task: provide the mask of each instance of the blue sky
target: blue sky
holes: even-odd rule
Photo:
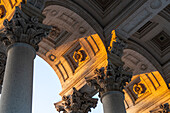
[[[61,100],[61,96],[60,98],[59,94],[61,91],[61,87],[60,82],[56,74],[52,68],[42,59],[38,56],[36,56],[34,66],[34,77],[33,94],[33,113],[58,113],[55,108],[54,105],[54,103],[59,101]],[[91,113],[103,113],[102,105],[99,99],[97,107],[94,110],[93,108]],[[95,95],[94,98],[96,98],[99,96]]]

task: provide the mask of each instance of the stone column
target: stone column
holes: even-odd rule
[[[64,113],[87,113],[92,110],[91,109],[91,108],[95,108],[97,104],[98,99],[92,98],[88,95],[90,94],[84,93],[80,93],[82,92],[78,91],[74,88],[73,87],[73,91],[72,95],[64,96],[63,95],[62,101],[58,102],[59,103],[55,103],[55,106],[58,112],[64,111],[62,112]]]
[[[9,20],[5,20],[4,23],[5,28],[4,29],[2,33],[1,31],[1,39],[7,47],[7,60],[5,72],[4,77],[2,93],[0,104],[0,113],[31,113],[32,111],[32,102],[33,70],[33,64],[36,53],[38,49],[38,44],[41,40],[42,38],[46,36],[46,31],[49,30],[49,27],[43,25],[39,23],[38,24],[38,19],[34,17],[31,18],[23,13],[17,6],[16,10],[12,20],[8,21]]]
[[[4,75],[6,63],[6,54],[2,52],[0,52],[0,95],[1,93],[2,87]]]
[[[95,88],[99,93],[99,97],[100,97],[102,104],[103,102],[104,113],[126,113],[126,111],[124,103],[124,95],[123,90],[126,84],[126,82],[130,82],[132,75],[132,73],[124,71],[123,68],[123,61],[122,63],[121,58],[123,51],[124,47],[125,49],[125,45],[124,41],[119,39],[115,37],[115,32],[112,32],[113,35],[111,39],[110,44],[107,49],[108,53],[108,58],[107,60],[108,62],[106,67],[104,67],[95,70],[95,74],[98,75],[91,79],[87,79],[86,77],[87,85],[88,85]]]
[[[99,91],[99,96],[101,100],[102,104],[103,102],[104,113],[126,113],[124,102],[124,95],[123,91],[122,91],[127,81],[128,83],[131,79],[131,74],[127,72],[123,71],[122,67],[119,67],[114,69],[114,66],[110,63],[112,62],[108,62],[108,66],[104,68],[98,69],[95,70],[95,74],[97,74],[97,76],[93,79],[87,80],[87,84],[90,86],[94,87],[95,89]]]

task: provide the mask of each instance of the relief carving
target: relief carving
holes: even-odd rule
[[[70,25],[73,26],[78,22],[71,17],[65,13],[64,13],[60,15],[59,19],[60,19]]]
[[[6,10],[4,6],[2,5],[0,5],[0,18],[3,18],[5,16],[6,12]]]
[[[169,103],[164,103],[166,104],[162,104],[158,107],[153,110],[150,111],[150,113],[169,113],[170,112],[170,108]]]
[[[56,56],[52,54],[51,55],[50,53],[49,58],[51,61],[55,61],[56,60]]]
[[[31,18],[24,14],[19,8],[20,7],[16,7],[15,13],[12,19],[12,20],[9,21],[6,19],[3,24],[4,25],[4,29],[1,31],[0,36],[1,34],[0,41],[1,39],[4,43],[5,44],[9,45],[18,42],[27,43],[34,47],[36,51],[37,50],[38,52],[38,45],[42,38],[47,37],[49,30],[50,32],[51,27],[44,25],[38,22],[38,18],[34,17],[31,17]]]
[[[63,96],[62,101],[64,102],[60,103],[55,103],[55,106],[58,112],[64,111],[62,112],[64,113],[87,113],[92,110],[91,109],[91,108],[95,108],[97,104],[98,99],[92,98],[86,93],[81,93],[81,92],[76,90],[76,88],[73,88],[73,92],[72,95],[67,96]]]
[[[108,51],[120,57],[122,57],[123,53],[123,50],[127,47],[125,41],[117,37],[115,32],[113,29],[112,34],[112,36],[109,47],[108,46]]]
[[[160,8],[162,4],[161,0],[154,0],[150,3],[150,7],[153,9],[157,9]]]
[[[136,93],[138,95],[145,93],[146,89],[145,85],[141,83],[136,83],[138,84],[134,84],[133,89],[134,93]]]
[[[75,51],[73,55],[73,60],[74,58],[75,62],[79,63],[78,64],[79,66],[82,62],[83,64],[83,61],[85,61],[87,57],[87,55],[85,51],[81,48],[81,49]]]
[[[170,107],[168,103],[164,103],[166,104],[161,104],[160,107],[162,109],[162,113],[169,113],[170,111]]]
[[[86,33],[87,30],[83,27],[80,27],[79,29],[79,33],[82,34]]]
[[[118,67],[115,67],[115,66],[110,63],[112,62],[108,62],[108,66],[104,68],[98,69],[96,69],[94,73],[98,75],[92,79],[88,80],[86,77],[87,85],[88,85],[95,88],[99,93],[99,97],[100,97],[105,93],[109,91],[119,91],[124,92],[122,91],[126,85],[126,82],[130,82],[131,80],[132,74],[123,70],[122,66]]]
[[[51,30],[50,34],[49,35],[50,37],[54,39],[60,35],[61,31],[58,27],[53,27]]]

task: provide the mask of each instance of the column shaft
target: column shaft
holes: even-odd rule
[[[32,97],[33,77],[33,62],[36,54],[35,49],[31,46],[25,43],[15,43],[9,47],[7,54],[7,60],[6,67],[5,71],[4,78],[2,93],[0,104],[0,113],[31,113],[32,111]]]
[[[124,96],[122,92],[118,91],[110,91],[104,94],[103,95],[101,99],[102,99],[103,106],[104,110],[104,113],[126,113],[126,111],[124,103]]]

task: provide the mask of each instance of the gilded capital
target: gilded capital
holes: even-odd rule
[[[104,94],[110,91],[117,91],[124,92],[122,91],[126,85],[126,83],[127,83],[131,81],[132,74],[129,72],[124,71],[122,66],[117,67],[113,65],[110,61],[108,61],[108,65],[107,66],[100,69],[96,69],[94,73],[97,75],[97,76],[92,79],[86,79],[87,83],[87,85],[88,85],[92,87],[99,92],[99,97],[100,97]]]
[[[3,23],[4,27],[4,28],[0,33],[0,39],[6,46],[10,45],[14,43],[20,42],[29,44],[35,48],[35,50],[38,50],[38,45],[41,40],[48,35],[48,33],[51,27],[44,25],[38,22],[38,18],[34,17],[30,17],[28,16],[23,12],[18,8],[20,7],[16,7],[15,13],[13,17],[10,21],[6,19]]]
[[[60,103],[55,103],[55,106],[58,112],[64,111],[62,112],[65,113],[87,113],[92,110],[91,109],[91,108],[95,108],[97,105],[97,103],[98,99],[92,98],[88,95],[90,94],[84,93],[80,93],[82,92],[78,91],[74,88],[73,87],[73,91],[72,95],[64,96],[63,95],[62,102],[63,103],[58,102]]]

